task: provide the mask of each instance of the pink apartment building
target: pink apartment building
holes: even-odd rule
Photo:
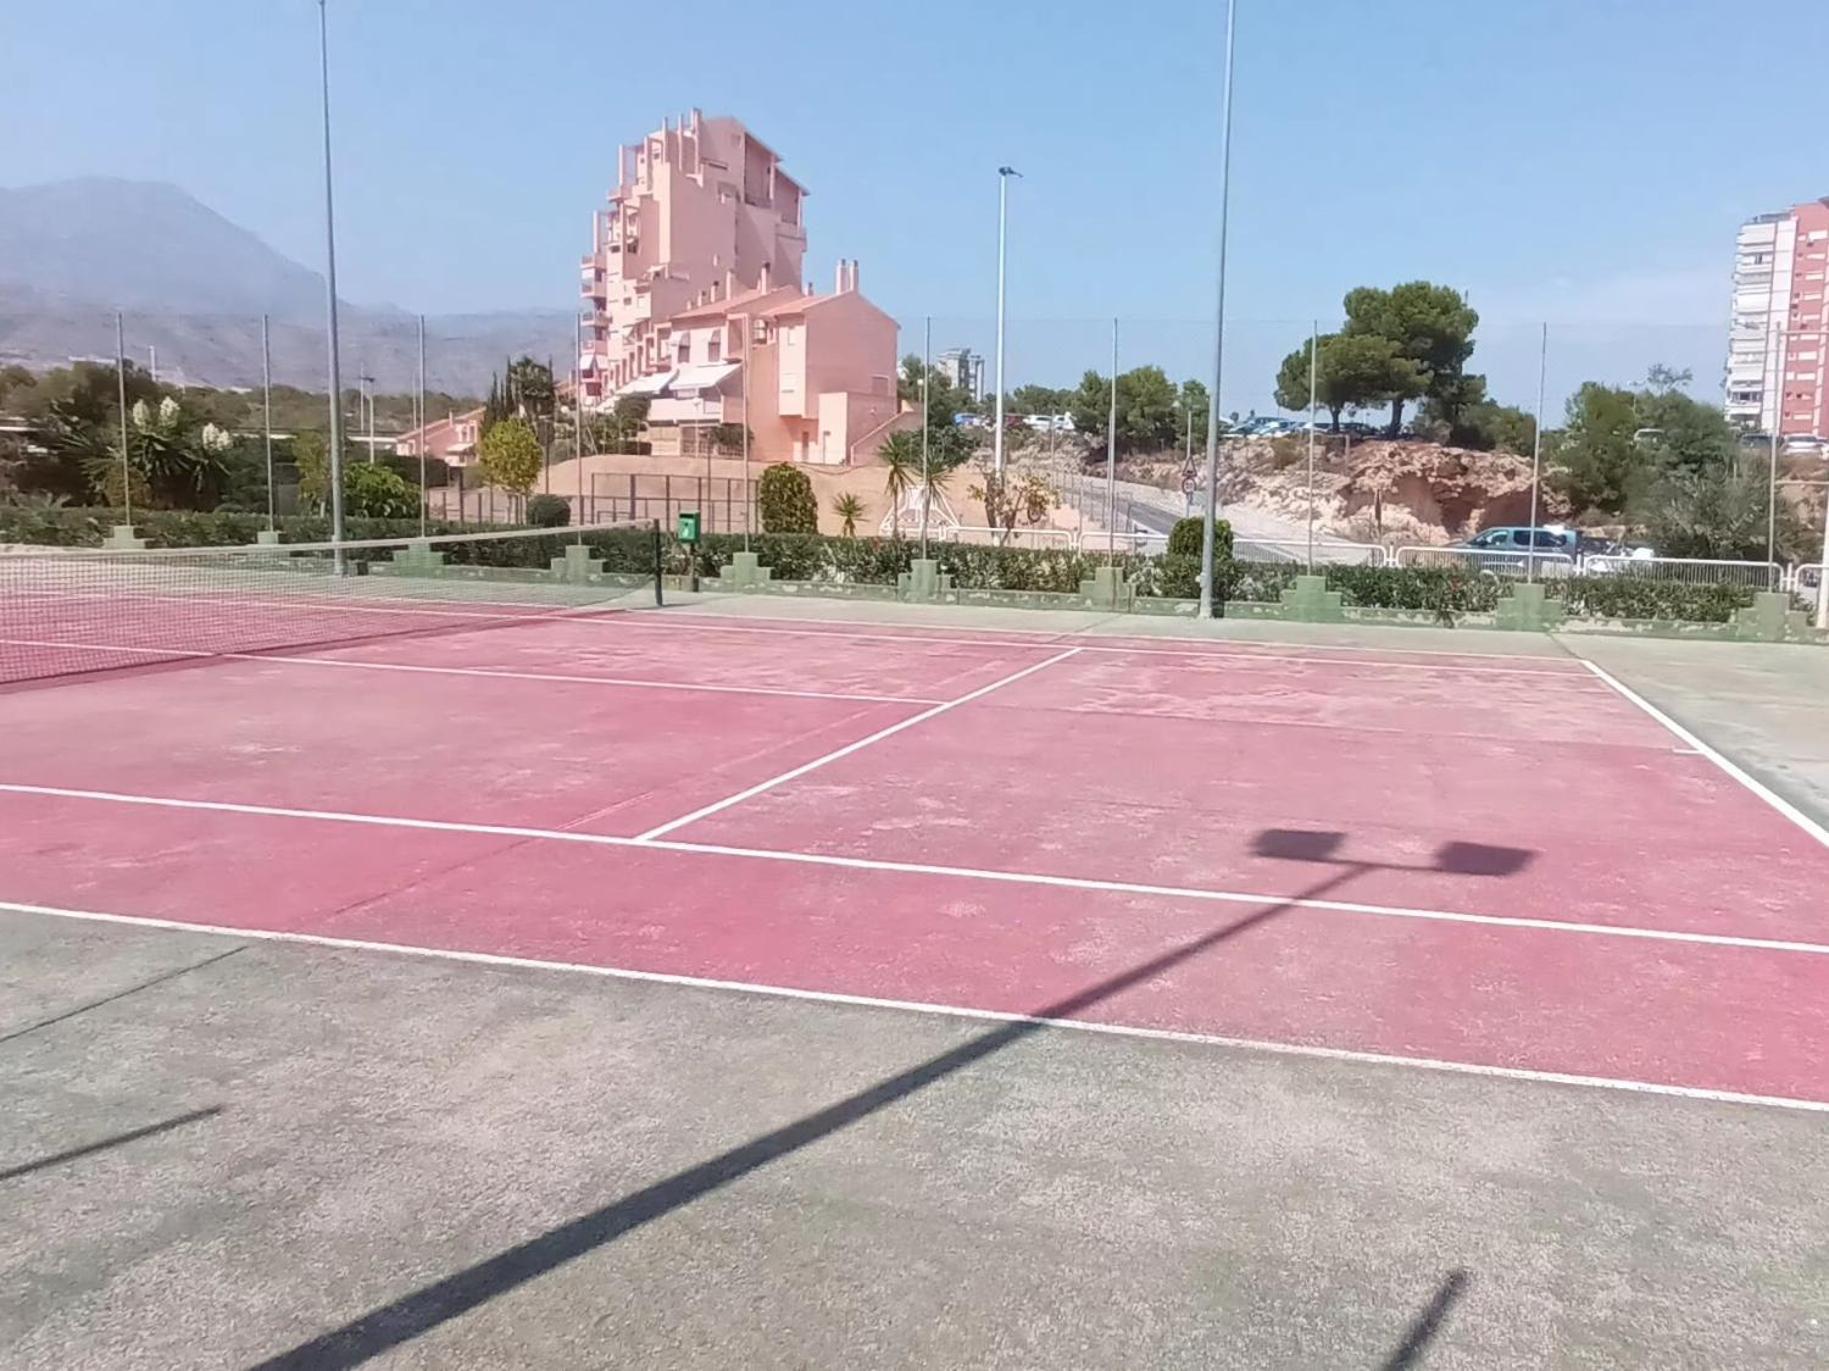
[[[393,443],[396,456],[417,457],[423,448],[426,456],[443,460],[452,467],[464,467],[475,463],[484,407],[479,406],[470,410],[433,421],[424,427],[404,433]]]
[[[1733,310],[1726,382],[1727,414],[1747,427],[1787,437],[1829,436],[1829,258],[1829,198],[1800,204],[1787,211],[1759,216],[1743,225],[1737,238]]]
[[[734,118],[705,118],[696,110],[620,151],[618,184],[607,209],[593,214],[593,251],[582,259],[583,343],[578,365],[585,406],[605,409],[624,396],[648,397],[648,438],[657,457],[707,452],[719,425],[749,425],[752,459],[837,464],[868,458],[897,421],[895,321],[859,293],[857,263],[840,261],[832,292],[819,295],[803,284],[805,190],[781,169],[779,157]]]

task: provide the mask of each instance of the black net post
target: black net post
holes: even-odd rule
[[[652,525],[653,566],[655,602],[657,607],[664,606],[664,596],[663,592],[664,572],[663,540],[660,519],[655,519]]]

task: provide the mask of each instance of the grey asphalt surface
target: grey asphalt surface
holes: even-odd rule
[[[336,1366],[585,1368],[634,1366],[1759,1368],[1829,1365],[1829,1149],[1823,1115],[1052,1029],[1010,1031],[983,1022],[685,987],[0,912],[0,1365],[9,1368]],[[1188,626],[1060,615],[1076,631],[1185,631],[1285,641],[1587,654],[1805,803],[1829,809],[1828,653],[1637,640],[1258,625]],[[896,606],[796,609],[754,599],[704,609],[884,619]],[[895,615],[911,622],[1054,628],[1051,616]]]
[[[646,983],[4,915],[5,1012],[0,1057],[8,1115],[0,1167],[9,1221],[0,1234],[0,1363],[19,1368],[281,1365],[531,1366],[1781,1367],[1829,1360],[1829,1292],[1820,1204],[1829,1176],[1821,1116],[1051,1030],[1036,1031],[923,1088],[919,1069],[997,1029],[984,1023]],[[887,1082],[876,1112],[790,1138],[759,1158],[713,1159]],[[29,1025],[161,975],[157,983],[37,1029]]]

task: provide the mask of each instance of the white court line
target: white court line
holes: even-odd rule
[[[1663,726],[1684,743],[1824,846],[1829,847],[1829,830],[1722,754],[1595,663],[1583,659],[1583,664],[1614,691]]]
[[[913,1001],[525,957],[285,931],[245,928],[6,901],[0,901],[0,911],[81,921],[472,964],[756,995],[772,998],[904,1012],[971,1021],[1028,1025],[1104,1035],[1360,1065],[1402,1067],[1442,1073],[1828,1114],[1829,1102],[1642,1081],[1259,1040],[1088,1020],[1049,1017],[932,1002]]]
[[[1549,932],[1553,933],[1813,955],[1829,955],[1829,944],[1504,915],[1487,915],[1399,906],[942,865],[671,840],[623,837],[585,832],[199,800],[0,782],[0,792],[173,809],[328,822],[375,827],[552,841],[623,849],[650,850],[872,872],[930,876],[1001,884],[1256,906],[1274,905],[1344,914]]]
[[[917,637],[905,635],[830,632],[724,624],[699,626],[692,622],[706,615],[690,614],[675,620],[651,619],[642,611],[635,611],[616,621],[619,627],[687,630],[690,623],[698,632],[747,633],[856,641],[889,642],[905,645],[927,644],[1036,650],[1074,641],[1082,652],[1111,655],[1168,657],[1230,664],[1253,661],[1331,666],[1364,670],[1383,669],[1560,678],[1587,685],[1583,672],[1570,670],[1415,662],[1368,661],[1343,658],[1219,650],[1207,651],[1111,645],[1064,634],[1045,642],[1010,639]]]
[[[1521,654],[1337,643],[1303,643],[1269,639],[1177,637],[1173,635],[1099,633],[1092,628],[1054,630],[1003,628],[978,630],[967,627],[864,619],[821,620],[787,615],[740,614],[701,610],[690,606],[676,608],[669,617],[694,620],[708,618],[744,622],[875,627],[905,629],[904,640],[920,641],[910,635],[929,631],[998,634],[1008,637],[1035,637],[1044,640],[1038,646],[1073,640],[1088,646],[1102,640],[1110,645],[1103,650],[1123,651],[1122,643],[1203,643],[1223,651],[1206,655],[1249,656],[1249,649],[1258,645],[1274,648],[1308,648],[1315,651],[1370,654],[1389,653],[1512,662],[1531,660],[1564,661],[1565,655],[1530,656]],[[645,619],[648,612],[644,605],[630,612]],[[1550,673],[1580,676],[1580,671],[1570,670]],[[841,632],[827,636],[851,636]]]
[[[810,761],[649,830],[637,837],[636,842],[647,842],[717,813],[877,743],[926,721],[1002,689],[1079,653],[1080,649],[1070,648],[953,699],[941,703]]]
[[[931,706],[946,703],[936,699],[874,694],[712,684],[522,671],[506,669],[456,667],[335,659],[297,655],[276,650],[272,652],[236,652],[216,654],[227,659],[383,671],[496,678],[645,689],[801,698],[806,699]]]

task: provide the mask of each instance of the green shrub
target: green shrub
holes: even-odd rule
[[[406,519],[417,515],[422,492],[398,473],[379,463],[359,462],[346,465],[343,472],[345,515],[361,517]]]
[[[1190,555],[1198,560],[1202,556],[1204,539],[1204,520],[1201,516],[1178,519],[1171,528],[1167,549],[1169,554]],[[1234,549],[1234,533],[1228,521],[1215,518],[1215,561],[1232,558]]]
[[[1328,588],[1342,592],[1345,605],[1356,607],[1430,611],[1440,614],[1488,613],[1495,609],[1502,592],[1500,579],[1463,567],[1431,567],[1328,565],[1324,570]]]
[[[790,463],[777,463],[766,468],[760,478],[756,492],[763,532],[774,534],[818,534],[818,508],[810,479],[804,471]]]
[[[1737,610],[1753,605],[1754,587],[1664,581],[1625,572],[1615,575],[1573,577],[1552,587],[1552,593],[1560,595],[1570,614],[1584,617],[1724,623],[1730,621]]]
[[[530,498],[526,503],[525,522],[532,527],[564,527],[569,525],[571,518],[571,504],[564,497],[548,494],[540,494]]]

